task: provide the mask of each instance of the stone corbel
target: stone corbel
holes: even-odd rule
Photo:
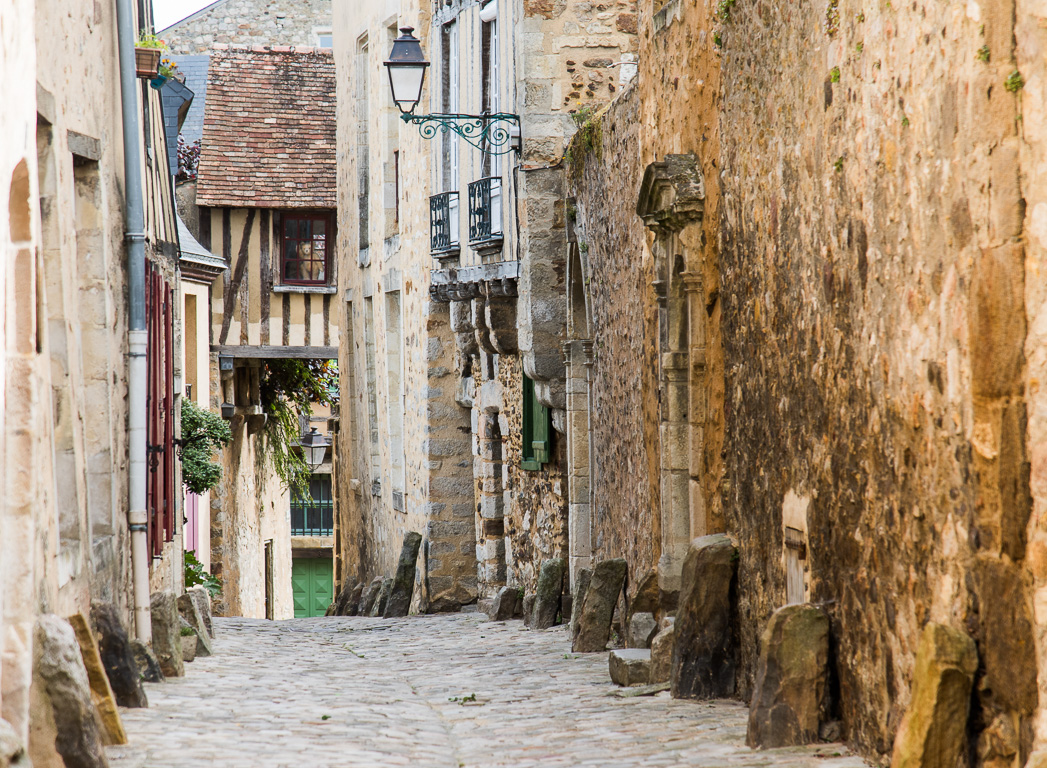
[[[518,351],[517,322],[517,301],[515,295],[514,285],[506,285],[509,281],[492,281],[485,284],[486,299],[485,304],[485,322],[493,352],[499,354],[512,354]]]

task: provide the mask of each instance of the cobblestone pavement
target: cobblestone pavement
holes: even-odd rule
[[[571,655],[565,628],[527,632],[519,621],[495,623],[476,613],[392,619],[320,618],[275,622],[241,619],[216,619],[215,656],[187,664],[187,677],[147,686],[150,709],[121,711],[131,744],[108,749],[113,768],[164,768],[213,766],[221,768],[293,768],[404,766],[461,768],[595,766],[602,768],[687,766],[865,768],[866,764],[837,745],[756,752],[744,747],[746,709],[734,702],[677,702],[664,693],[651,697],[619,698],[608,678],[606,654]]]

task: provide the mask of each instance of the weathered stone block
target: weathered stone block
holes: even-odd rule
[[[625,559],[618,558],[600,562],[595,566],[573,634],[572,649],[576,652],[599,652],[605,650],[609,639],[611,623],[616,605],[624,584],[627,568]]]
[[[960,630],[931,622],[924,627],[917,650],[910,705],[902,720],[895,740],[891,763],[892,768],[949,768],[960,765],[966,754],[966,734],[971,690],[978,665],[978,655],[974,641]]]
[[[91,607],[91,619],[97,640],[100,657],[116,702],[120,706],[132,708],[148,707],[147,696],[141,684],[142,676],[140,672],[127,634],[121,622],[115,605],[106,602],[94,601]]]
[[[809,605],[790,605],[777,610],[772,616],[762,636],[755,688],[751,703],[746,743],[750,747],[773,748],[813,743],[819,740],[819,726],[827,712],[829,632],[829,619],[820,609]]]
[[[202,619],[207,635],[212,640],[215,636],[212,618],[211,596],[205,588],[201,586],[196,586],[187,590],[187,594],[189,594],[196,605]]]
[[[646,649],[618,649],[609,652],[609,670],[612,681],[618,685],[622,686],[645,685],[651,683],[651,651]]]
[[[648,612],[639,612],[631,614],[626,635],[626,648],[648,648],[658,629],[658,625],[653,614]]]
[[[530,626],[534,629],[545,629],[556,625],[560,607],[560,600],[566,566],[565,560],[559,558],[543,561],[539,576],[533,609],[533,614]]]
[[[393,584],[393,578],[389,577],[382,580],[377,597],[369,615],[372,617],[380,617],[384,615],[385,608],[392,590]]]
[[[392,580],[388,597],[382,615],[387,618],[407,616],[412,601],[415,578],[416,563],[422,541],[422,534],[415,532],[408,532],[404,536],[400,557],[395,575]]]
[[[151,601],[152,647],[165,677],[179,677],[184,675],[184,671],[180,633],[181,624],[175,595],[169,589],[152,593]]]
[[[51,712],[56,733],[54,746],[68,768],[106,768],[108,764],[104,750],[103,734],[92,699],[89,681],[74,631],[68,622],[51,614],[44,614],[37,618],[34,634],[34,683],[43,693]]]
[[[592,573],[591,569],[585,568],[580,568],[577,574],[575,587],[573,596],[571,618],[570,622],[571,626],[572,637],[574,636],[584,600],[584,596],[590,585]]]
[[[148,682],[159,683],[165,680],[159,661],[151,647],[136,639],[130,639],[130,645],[141,680]]]
[[[183,661],[188,663],[194,661],[197,655],[199,644],[199,636],[194,632],[193,634],[183,635],[180,639]]]
[[[737,656],[733,610],[737,560],[737,551],[730,539],[722,533],[698,538],[692,541],[682,569],[680,594],[675,625],[675,639],[670,683],[673,698],[727,698],[735,695]]]
[[[381,577],[376,577],[367,587],[363,594],[359,608],[359,615],[364,616],[370,616],[380,593],[383,580]]]
[[[660,607],[658,575],[657,571],[652,569],[641,578],[629,606],[630,614],[641,612],[656,614]]]
[[[359,608],[360,604],[366,585],[361,582],[354,585],[347,581],[343,585],[342,589],[339,593],[333,605],[334,607],[331,615],[338,616],[347,616],[354,615]]]
[[[199,638],[194,656],[208,657],[213,654],[213,650],[203,617],[200,614],[198,605],[191,594],[185,592],[177,601],[179,612],[182,618],[194,631]]]
[[[651,683],[666,683],[670,681],[675,632],[673,623],[669,623],[667,627],[658,632],[651,643],[651,672],[650,679]]]
[[[522,605],[524,626],[530,628],[533,617],[533,608],[535,603],[536,597],[534,594],[526,593],[523,598]]]
[[[516,616],[518,603],[520,602],[520,591],[517,587],[503,586],[498,592],[492,603],[489,613],[491,619],[497,621],[504,621],[512,619]]]
[[[105,745],[119,745],[127,743],[127,739],[111,688],[103,665],[95,638],[87,619],[81,613],[72,615],[68,620],[73,629],[81,654],[82,661],[87,672],[92,698],[102,728]]]

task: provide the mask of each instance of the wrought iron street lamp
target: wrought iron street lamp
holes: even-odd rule
[[[401,113],[401,119],[410,124],[417,124],[423,138],[432,139],[438,131],[453,131],[471,145],[491,155],[500,155],[519,150],[520,116],[512,113],[486,113],[479,115],[456,113],[436,113],[416,116],[414,112],[420,100],[426,71],[430,63],[425,57],[419,40],[413,36],[413,27],[401,27],[401,36],[395,40],[389,58],[384,64],[388,71],[393,99]]]
[[[311,427],[310,432],[302,437],[300,441],[304,460],[311,470],[315,470],[323,463],[328,445],[326,438],[318,433],[316,427]]]

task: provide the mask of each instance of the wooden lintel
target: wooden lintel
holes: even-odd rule
[[[211,345],[211,351],[224,356],[230,356],[236,358],[259,358],[332,359],[337,359],[339,349],[335,346],[303,346],[257,345],[235,346],[229,345]]]

